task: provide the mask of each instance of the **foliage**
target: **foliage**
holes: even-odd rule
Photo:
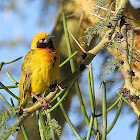
[[[103,30],[106,24],[105,21],[100,22],[94,23],[96,24],[92,26],[87,28],[85,32],[85,43],[86,41],[88,46],[89,46],[91,41],[94,36],[94,35],[98,35],[101,34],[101,33]]]
[[[0,140],[7,140],[9,136],[15,134],[15,132],[17,132],[20,128],[18,124],[19,123],[15,123],[14,125],[9,128],[0,136]]]
[[[108,4],[109,0],[97,0],[97,5],[102,6],[106,6],[104,5]]]
[[[7,127],[7,123],[11,118],[12,120],[13,115],[15,115],[18,111],[19,108],[17,107],[12,107],[8,109],[7,110],[0,114],[0,123],[1,121],[0,126],[0,130],[4,128],[5,127]],[[19,127],[18,123],[15,123],[14,125],[9,128],[0,136],[0,140],[7,140],[10,135],[15,133],[15,132],[21,128]]]
[[[108,46],[108,48],[114,49],[118,49],[119,45],[120,47],[120,42],[116,42],[114,43],[110,43]]]
[[[104,79],[105,77],[103,76],[108,75],[109,77],[110,72],[113,72],[115,70],[117,62],[116,59],[109,59],[106,61],[105,62],[102,69],[101,78]],[[105,71],[107,71],[106,73],[105,75]]]
[[[101,35],[101,34],[105,26],[108,26],[110,22],[110,19],[106,19],[108,20],[104,20],[101,22],[94,23],[96,24],[90,27],[88,27],[84,33],[85,33],[85,42],[84,40],[83,45],[86,41],[88,46],[89,46],[91,41],[95,34],[96,35]],[[104,5],[108,4],[109,0],[97,0],[97,5],[103,7]],[[113,3],[112,3],[107,11],[106,16],[107,17],[111,16],[110,15],[111,9]],[[94,9],[94,15],[96,12],[97,16],[100,12],[101,8],[97,7]],[[102,34],[103,36],[104,34],[104,33]]]
[[[107,3],[108,5],[109,0],[97,0],[97,5],[102,7],[106,5]],[[94,8],[94,13],[99,14],[99,13],[101,10],[102,9],[98,7],[97,6],[95,10]]]
[[[7,127],[7,123],[11,118],[12,120],[13,115],[15,115],[17,113],[18,109],[18,107],[12,107],[8,109],[7,110],[0,114],[0,123],[1,121],[0,126],[0,130],[4,128],[5,127]]]
[[[61,127],[55,119],[50,119],[52,120],[47,120],[46,125],[46,132],[45,132],[50,140],[51,139],[53,138],[53,134],[52,131],[59,136],[60,136],[61,132]]]

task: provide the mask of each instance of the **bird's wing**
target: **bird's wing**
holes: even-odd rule
[[[22,103],[25,98],[27,91],[29,91],[30,86],[32,77],[32,67],[31,62],[32,64],[33,60],[31,56],[34,55],[35,51],[36,50],[32,50],[28,52],[24,59],[24,61],[21,68],[21,74],[19,86],[20,87],[20,91],[21,97],[20,95],[21,99],[21,101]]]

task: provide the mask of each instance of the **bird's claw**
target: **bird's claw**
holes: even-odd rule
[[[51,107],[50,103],[50,99],[49,99],[45,97],[41,97],[41,98],[36,95],[37,94],[31,93],[31,95],[39,101],[41,101],[43,104],[42,110],[45,110]]]
[[[51,107],[50,100],[50,99],[45,98],[47,97],[42,97],[39,99],[43,104],[42,111],[43,111]]]

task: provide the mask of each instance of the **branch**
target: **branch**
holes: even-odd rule
[[[1,61],[0,66],[0,72],[2,68],[5,64],[9,64],[14,62],[17,61],[23,57],[20,57],[16,59],[8,62],[5,62]]]
[[[123,68],[120,70],[124,72],[124,76],[125,82],[124,88],[128,88],[126,89],[130,91],[130,93],[129,97],[131,105],[134,111],[138,116],[139,119],[140,115],[140,112],[136,103],[137,102],[131,101],[132,98],[137,96],[140,95],[140,91],[133,86],[132,83],[132,75],[133,77],[132,72],[133,72],[130,65],[128,59],[129,61],[129,53],[128,49],[127,34],[127,26],[126,24],[122,26],[122,35],[123,37],[121,45],[122,51],[121,59],[123,60],[124,64],[123,63]]]

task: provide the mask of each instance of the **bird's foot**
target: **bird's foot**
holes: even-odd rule
[[[42,110],[45,110],[51,107],[50,103],[50,99],[48,99],[45,97],[39,97],[35,94],[32,92],[31,95],[39,101],[40,101],[44,104],[42,108]]]

